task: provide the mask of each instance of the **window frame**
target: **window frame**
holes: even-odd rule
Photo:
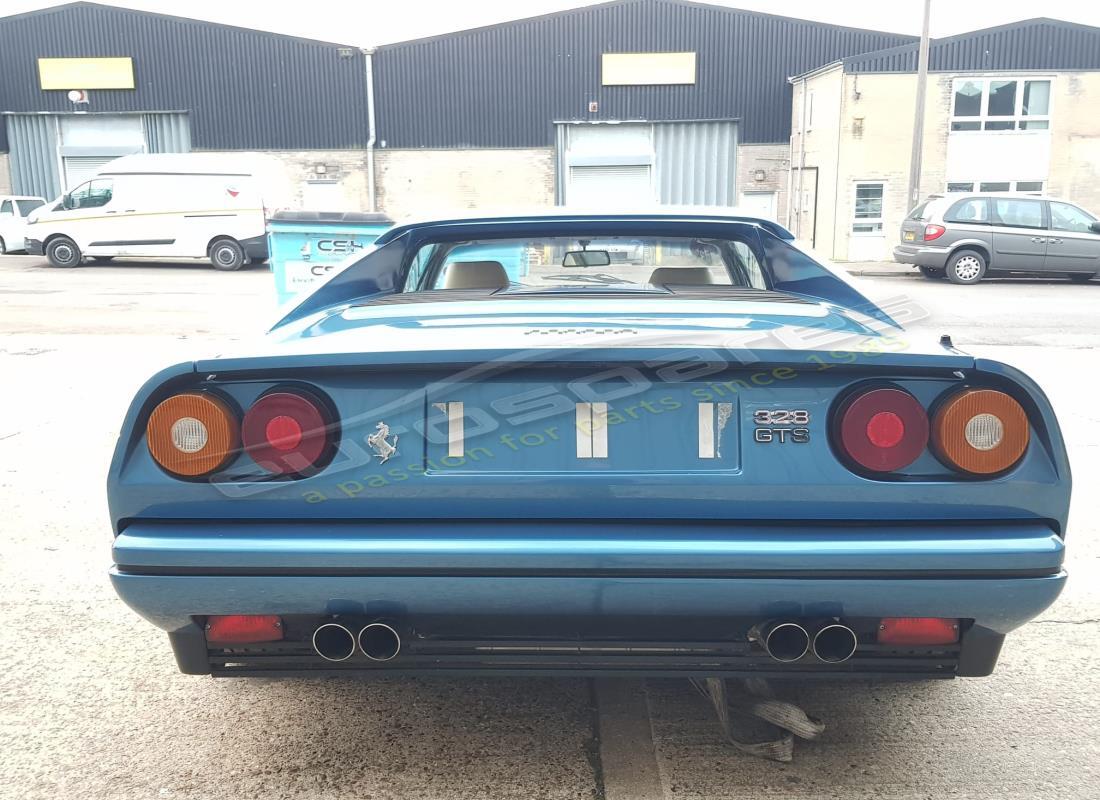
[[[945,193],[953,195],[958,194],[966,194],[986,191],[979,188],[983,183],[1004,182],[1008,183],[1010,187],[1007,191],[1011,193],[1016,193],[1031,196],[1041,196],[1046,188],[1047,180],[1019,180],[997,181],[962,180],[964,181],[952,181],[945,183]],[[1018,189],[1020,183],[1039,183],[1039,189]],[[951,185],[965,185],[970,188],[951,190]]]
[[[950,135],[991,133],[1006,134],[1047,132],[1051,131],[1054,81],[1053,76],[1002,76],[982,75],[957,77],[952,80],[948,129]],[[992,82],[1013,82],[1017,84],[1012,115],[989,115],[990,86]],[[979,114],[975,116],[960,116],[955,114],[955,101],[959,85],[969,82],[981,84],[981,96]],[[1051,88],[1048,94],[1048,106],[1046,114],[1023,114],[1023,106],[1025,89],[1028,82],[1047,82]],[[1009,129],[988,129],[987,124],[991,122],[1012,122],[1013,127]],[[1021,129],[1021,122],[1047,122],[1047,128]],[[978,130],[956,130],[955,125],[962,123],[978,123]]]
[[[881,237],[885,236],[884,224],[886,191],[888,182],[884,180],[868,179],[853,181],[852,196],[852,205],[849,223],[849,235],[855,237]],[[860,186],[868,186],[875,185],[880,186],[880,213],[877,218],[856,216]],[[877,225],[877,231],[855,231],[855,225]]]
[[[1043,203],[1045,204],[1048,217],[1048,230],[1055,231],[1062,233],[1093,233],[1088,226],[1084,231],[1074,229],[1056,228],[1054,216],[1054,206],[1059,205],[1066,206],[1080,212],[1091,223],[1097,222],[1097,218],[1087,211],[1072,203],[1062,200],[1047,200]]]
[[[0,215],[5,215],[15,216],[15,205],[13,200],[9,199],[6,199],[2,202],[0,202]]]
[[[1047,201],[1040,198],[1022,196],[1018,197],[998,197],[990,198],[989,208],[991,224],[996,227],[1008,228],[1031,231],[1038,230],[1049,230],[1050,222],[1050,215]],[[1001,220],[998,214],[996,205],[998,201],[1021,202],[1033,202],[1039,205],[1041,218],[1039,226],[1020,225],[1007,223]]]
[[[976,225],[993,226],[991,198],[978,195],[977,197],[970,192],[970,196],[965,196],[961,197],[949,206],[943,215],[943,221],[955,224]],[[955,216],[962,206],[975,201],[979,201],[985,204],[985,220],[968,220],[960,219]]]

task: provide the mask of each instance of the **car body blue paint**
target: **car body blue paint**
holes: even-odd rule
[[[391,229],[365,259],[331,279],[256,344],[164,370],[142,386],[127,413],[107,481],[115,538],[113,583],[127,603],[165,630],[178,631],[205,614],[262,613],[321,615],[391,609],[410,615],[467,615],[473,636],[482,616],[643,614],[668,622],[692,615],[947,616],[1001,635],[1041,612],[1058,595],[1070,488],[1066,450],[1050,403],[1036,384],[1016,369],[941,346],[922,347],[822,266],[816,273],[776,248],[790,245],[761,222],[646,216],[447,221]],[[410,243],[531,234],[555,235],[577,228],[711,236],[732,230],[758,237],[771,291],[726,298],[552,293],[494,298],[396,297]],[[867,476],[850,470],[833,448],[828,422],[838,399],[858,387],[884,382],[907,389],[928,409],[963,386],[987,386],[1011,393],[1028,412],[1033,442],[1020,462],[1003,474],[978,480],[951,471],[928,451],[897,475]],[[271,480],[242,452],[208,480],[176,480],[152,462],[143,431],[153,406],[178,390],[214,391],[242,410],[267,390],[306,384],[327,398],[339,419],[338,451],[319,473],[295,480]],[[574,403],[604,399],[620,418],[608,426],[609,457],[584,461],[576,458]],[[766,446],[754,441],[754,410],[799,407],[810,414],[808,443]],[[720,459],[700,460],[694,429],[699,403],[730,403]],[[466,458],[449,458],[437,404],[460,401],[466,407]],[[382,420],[400,437],[397,457],[382,466],[365,441]]]
[[[413,617],[441,612],[474,620],[486,615],[522,617],[552,613],[565,617],[592,617],[649,614],[674,623],[724,610],[730,617],[819,619],[825,617],[925,616],[974,619],[984,628],[1003,635],[1015,629],[1055,602],[1065,583],[1064,573],[1034,578],[915,579],[877,578],[842,580],[803,578],[681,578],[390,576],[174,576],[123,574],[116,567],[111,574],[112,584],[125,602],[148,621],[169,632],[187,627],[193,615],[232,613]]]

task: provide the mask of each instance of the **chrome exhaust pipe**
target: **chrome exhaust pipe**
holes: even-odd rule
[[[799,623],[791,621],[780,620],[765,623],[757,630],[756,637],[769,656],[776,661],[787,663],[798,661],[806,655],[810,646],[810,639],[808,631]]]
[[[356,642],[354,634],[345,626],[335,623],[327,623],[318,627],[314,632],[312,638],[313,648],[317,654],[328,661],[339,662],[349,659],[355,652]]]
[[[374,622],[367,625],[360,630],[357,641],[360,649],[367,658],[376,661],[388,661],[397,656],[401,648],[401,639],[396,630],[387,624],[380,622]]]
[[[816,632],[813,638],[812,648],[815,657],[824,663],[843,663],[849,659],[855,654],[858,644],[858,638],[855,632],[848,626],[838,623],[829,623]]]

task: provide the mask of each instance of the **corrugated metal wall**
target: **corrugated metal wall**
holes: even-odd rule
[[[1019,70],[1100,70],[1100,28],[1052,20],[1032,20],[931,41],[929,52],[929,67],[930,71],[949,72]],[[847,72],[913,72],[917,67],[916,45],[906,45],[844,59]]]
[[[4,115],[4,127],[8,141],[14,145],[9,158],[13,193],[45,197],[49,200],[59,195],[61,182],[58,174],[56,118],[49,115],[31,114],[27,115]]]
[[[64,57],[130,56],[134,59],[135,90],[91,91],[88,112],[189,112],[193,147],[200,149],[334,149],[362,147],[367,141],[367,111],[364,55],[357,49],[336,45],[106,6],[79,3],[0,19],[0,111],[73,111],[64,91],[40,91],[36,59],[41,56]]]
[[[378,135],[387,147],[544,147],[554,143],[554,121],[740,119],[742,142],[783,142],[789,137],[791,92],[787,77],[848,56],[914,41],[912,37],[841,27],[745,11],[669,0],[625,0],[619,2],[380,48],[375,58]],[[600,59],[602,52],[697,51],[697,83],[692,86],[600,86]],[[598,113],[588,113],[589,101],[598,102]]]
[[[700,122],[696,123],[667,123],[654,125],[654,139],[656,166],[656,186],[658,199],[661,204],[677,204],[731,206],[737,204],[736,177],[736,165],[738,126],[732,122]]]
[[[189,120],[186,114],[176,113],[172,114],[144,114],[143,119],[147,149],[151,153],[186,153],[191,151],[191,144]]]

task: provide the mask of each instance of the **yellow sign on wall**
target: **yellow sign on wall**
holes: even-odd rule
[[[132,57],[113,57],[111,58],[38,58],[40,84],[41,90],[104,89],[135,89]]]
[[[661,52],[659,53],[602,53],[602,67],[601,72],[602,84],[606,86],[621,85],[673,85],[694,84],[696,80],[696,52]]]

